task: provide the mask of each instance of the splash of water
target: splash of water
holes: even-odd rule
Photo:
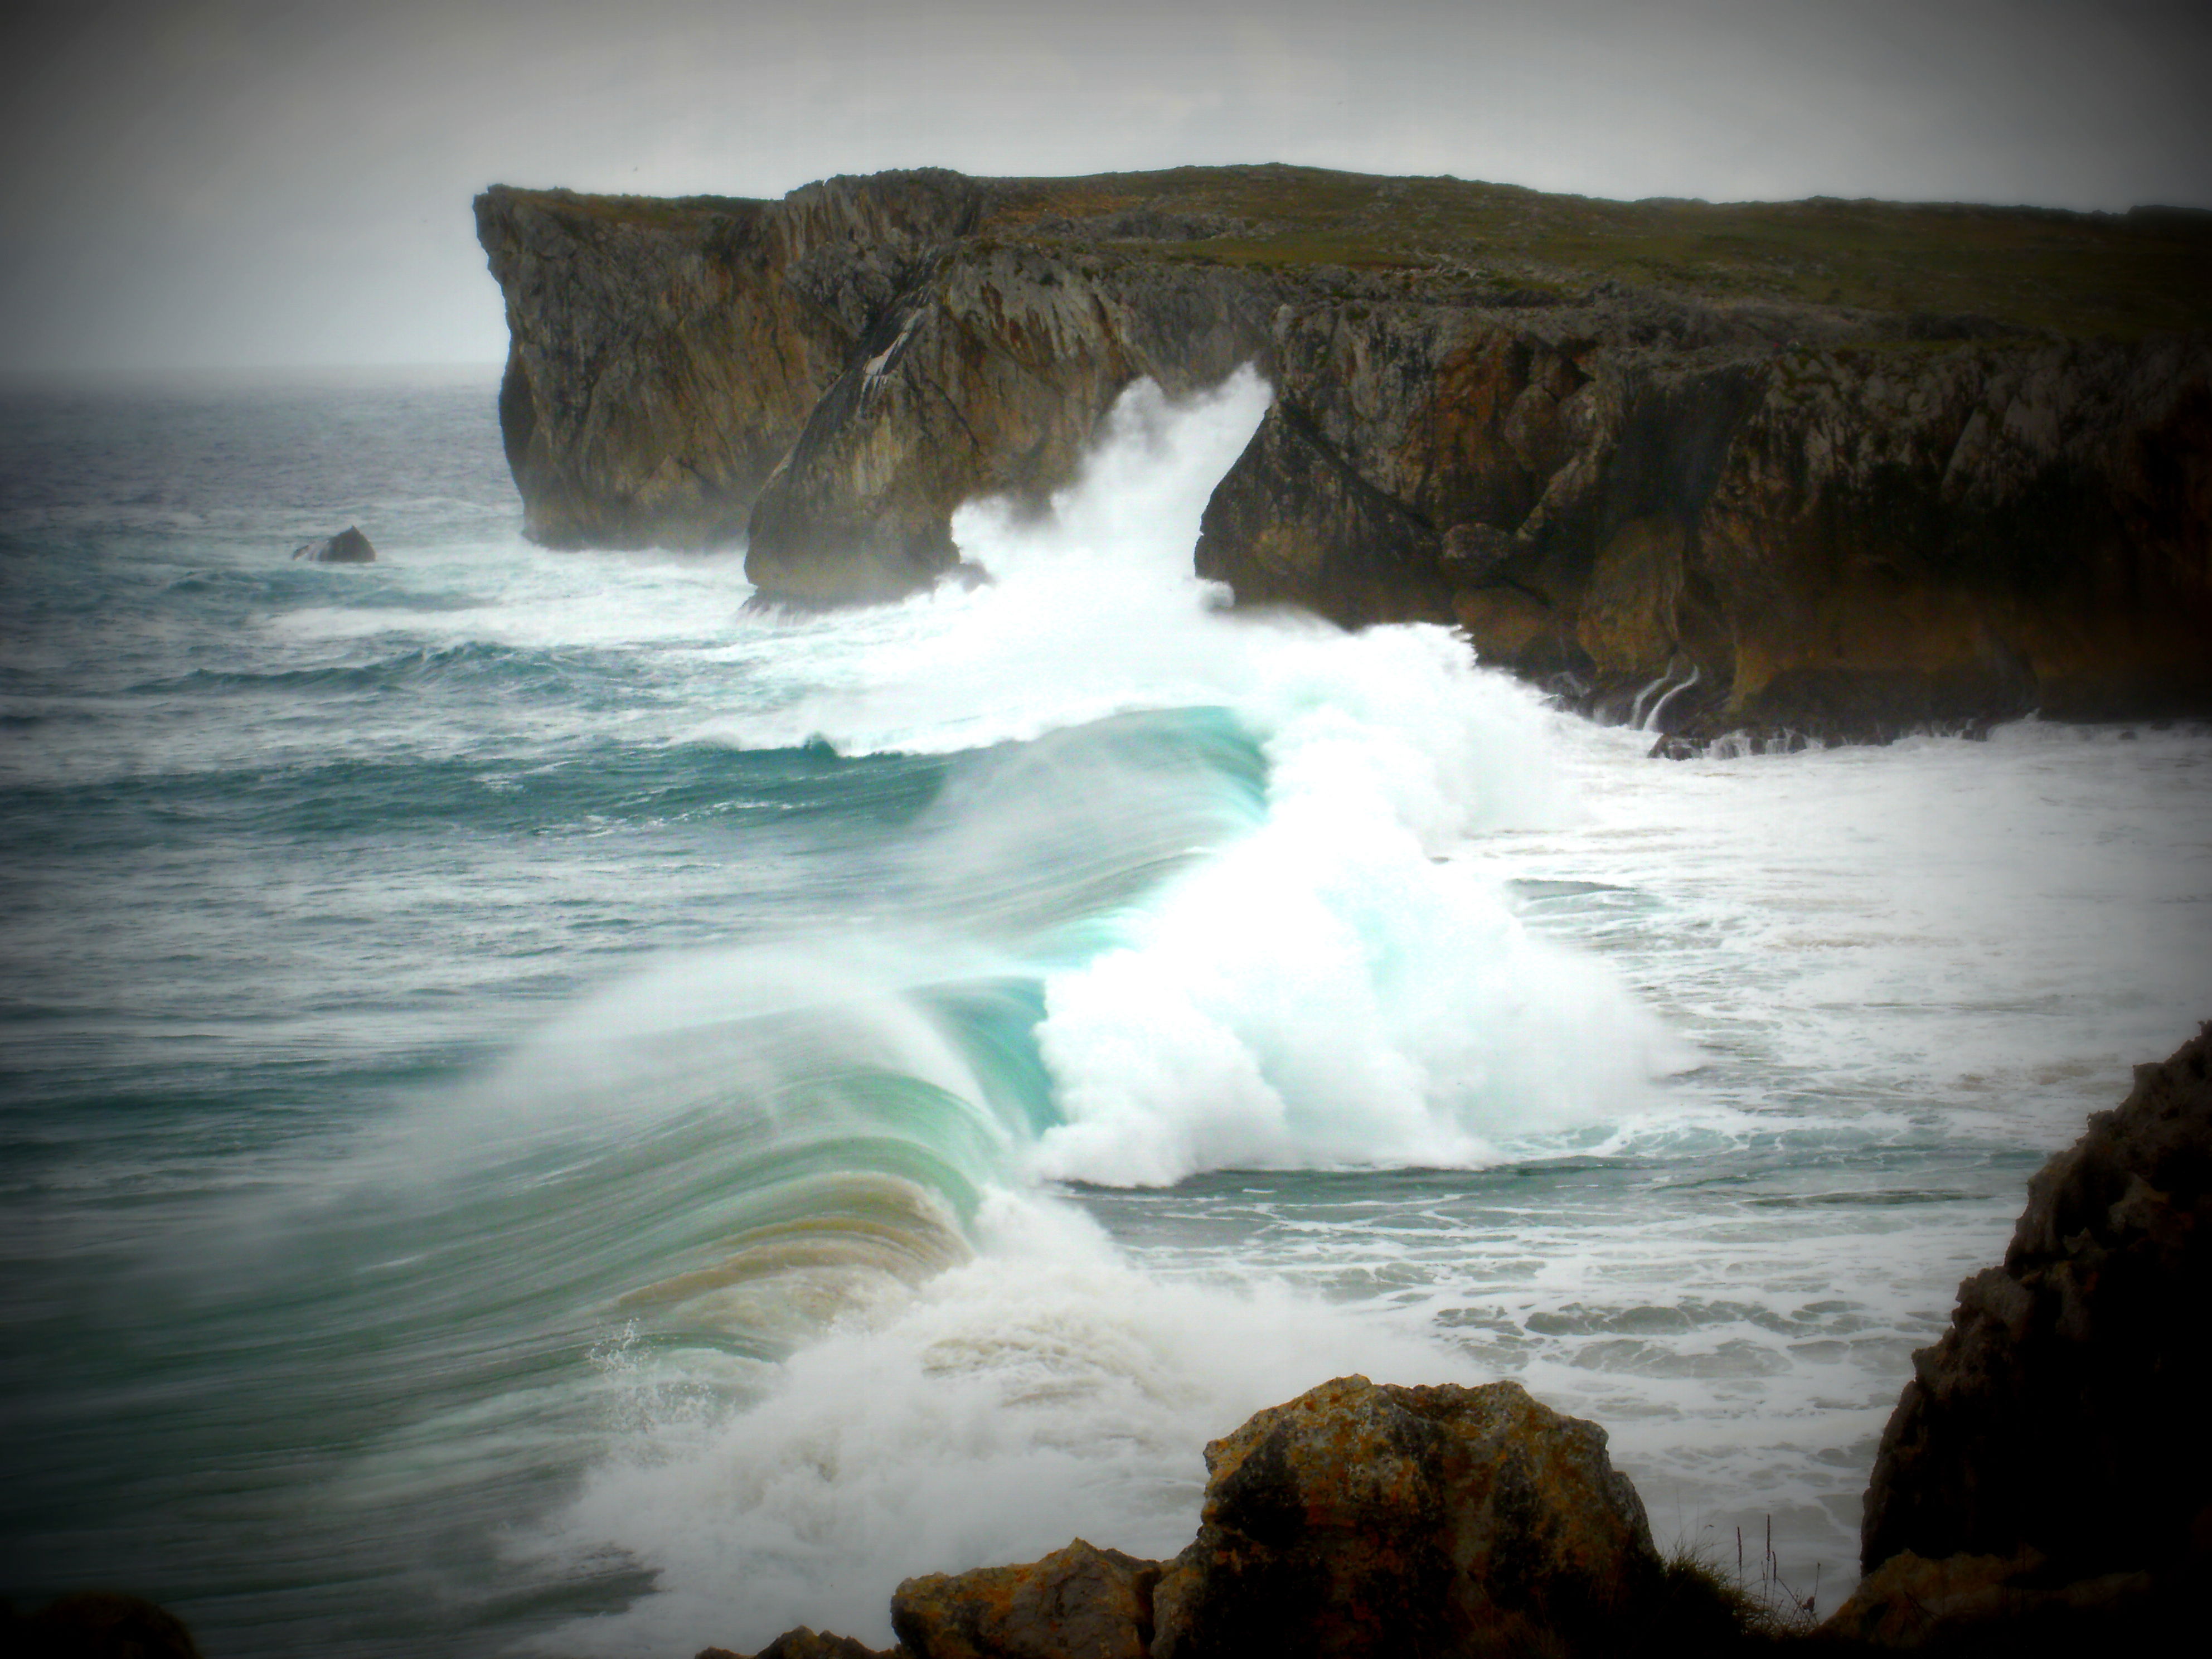
[[[754,1227],[674,1264],[635,1304],[674,1327],[771,1322],[763,1297],[830,1314],[769,1371],[684,1389],[683,1344],[618,1368],[627,1397],[691,1402],[646,1418],[552,1534],[563,1550],[617,1544],[659,1569],[661,1591],[618,1620],[564,1632],[563,1644],[623,1652],[689,1640],[760,1642],[801,1619],[881,1637],[884,1594],[903,1574],[1030,1556],[1076,1534],[1152,1553],[1176,1548],[1195,1519],[1199,1445],[1258,1407],[1352,1368],[1433,1380],[1466,1369],[1432,1344],[1267,1283],[1164,1282],[1140,1273],[1040,1182],[1166,1183],[1210,1168],[1474,1164],[1639,1109],[1664,1040],[1607,969],[1524,931],[1498,883],[1443,857],[1470,833],[1559,823],[1573,813],[1550,760],[1553,716],[1438,628],[1382,628],[1350,636],[1312,621],[1237,617],[1188,568],[1205,495],[1257,424],[1267,389],[1249,374],[1180,407],[1141,385],[1121,400],[1083,476],[1038,518],[988,501],[961,510],[955,535],[994,583],[855,617],[778,623],[792,693],[708,728],[714,741],[750,747],[827,743],[842,754],[993,750],[909,831],[898,860],[913,908],[874,910],[861,972],[852,949],[763,1024],[758,947],[707,955],[578,1022],[584,1040],[621,1025],[614,1007],[649,1008],[653,1082],[635,1087],[635,1043],[595,1092],[678,1103],[666,1060],[745,1006],[744,1085],[793,1158],[832,1159],[848,1139],[848,1095],[794,1082],[866,1068],[909,1115],[898,1133],[951,1145],[939,1120],[971,1127],[967,1154],[911,1205],[893,1267],[921,1260],[950,1217],[973,1256],[924,1283],[887,1267],[881,1206],[855,1243],[848,1203],[795,1246],[787,1222]],[[825,1297],[825,1224],[846,1268],[897,1293]],[[1030,1010],[981,1033],[968,994],[988,982]]]

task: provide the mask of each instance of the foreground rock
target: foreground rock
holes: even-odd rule
[[[1921,1353],[1882,1439],[1868,1494],[1861,1559],[1869,1576],[1838,1626],[1872,1639],[1916,1629],[1940,1601],[1951,1625],[1972,1624],[1989,1608],[2150,1623],[2203,1586],[2212,1566],[2212,1026],[2160,1065],[2138,1067],[2135,1088],[2118,1109],[2094,1116],[2082,1139],[2037,1174],[2004,1262],[1963,1282],[1950,1329]]]
[[[1603,1431],[1545,1408],[1511,1382],[1480,1388],[1405,1388],[1340,1378],[1261,1413],[1206,1450],[1210,1474],[1201,1527],[1193,1544],[1164,1566],[1077,1542],[1034,1565],[908,1580],[893,1598],[893,1628],[915,1659],[1202,1659],[1296,1654],[1322,1659],[1601,1650],[1656,1587],[1662,1573],[1639,1498],[1607,1459]]]
[[[0,1602],[0,1652],[11,1659],[201,1659],[201,1652],[185,1624],[164,1608],[142,1598],[116,1592],[88,1591],[63,1595],[29,1616],[18,1616]]]
[[[899,1586],[890,1605],[894,1632],[916,1659],[1146,1659],[1153,1640],[1153,1590],[1161,1566],[1078,1540],[1034,1564],[908,1579]]]
[[[802,1626],[782,1634],[750,1659],[890,1659],[885,1655],[852,1638],[818,1632]],[[748,1659],[726,1648],[710,1647],[699,1650],[694,1659]]]
[[[1201,1526],[1194,1542],[1170,1564],[1142,1560],[1079,1540],[1033,1564],[908,1579],[892,1598],[892,1624],[908,1659],[1552,1659],[1676,1652],[1687,1632],[1700,1653],[1733,1652],[1736,1631],[1705,1601],[1683,1598],[1655,1554],[1643,1505],[1630,1482],[1611,1468],[1602,1429],[1545,1408],[1513,1382],[1476,1388],[1379,1385],[1350,1376],[1260,1413],[1205,1451],[1209,1474]],[[759,1659],[869,1659],[859,1644],[802,1630],[782,1636]]]
[[[357,526],[349,526],[334,536],[305,544],[295,549],[291,556],[294,560],[323,563],[363,563],[374,562],[376,556],[374,548]]]
[[[975,179],[935,169],[828,180],[777,201],[607,198],[492,187],[477,201],[478,233],[505,295],[512,343],[500,416],[530,536],[553,545],[747,546],[747,572],[768,602],[810,605],[897,599],[959,568],[950,514],[979,493],[1040,501],[1068,480],[1114,398],[1139,376],[1187,393],[1252,362],[1274,386],[1274,407],[1208,506],[1195,561],[1249,605],[1296,604],[1348,625],[1409,619],[1456,623],[1486,658],[1616,709],[1662,677],[1686,684],[1662,720],[1674,735],[1879,736],[1918,724],[2212,712],[2212,215],[2106,216],[1874,204],[1605,204],[1450,179],[1389,179],[1267,166],[1067,179]]]
[[[1154,1595],[1157,1659],[1300,1653],[1342,1658],[1539,1651],[1547,1644],[1595,1652],[1661,1577],[1644,1508],[1632,1485],[1609,1465],[1602,1429],[1549,1410],[1510,1381],[1476,1388],[1379,1386],[1357,1376],[1338,1379],[1257,1416],[1206,1451],[1210,1476],[1200,1534],[1163,1576]]]

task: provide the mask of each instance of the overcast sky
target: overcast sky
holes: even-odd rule
[[[816,0],[807,6],[735,0],[7,0],[0,60],[0,368],[488,362],[504,352],[502,313],[472,235],[469,198],[489,181],[606,191],[773,195],[834,173],[936,163],[981,173],[1060,173],[1274,159],[1376,173],[1446,173],[1607,197],[1792,198],[1817,193],[2120,209],[2148,200],[2212,207],[2212,5],[2053,0]]]

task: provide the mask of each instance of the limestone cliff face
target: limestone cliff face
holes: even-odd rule
[[[1734,711],[1756,718],[1807,708],[1895,720],[1923,711],[1950,718],[1992,708],[2094,717],[2206,708],[2212,672],[2212,343],[2200,337],[2134,347],[2072,341],[1932,349],[1861,349],[1790,355],[1766,367],[1761,395],[1735,436],[1696,524],[1689,578],[1703,584],[1711,617],[1705,652],[1729,673]]]
[[[1464,307],[1329,303],[1278,321],[1276,407],[1208,508],[1197,563],[1248,598],[1306,604],[1346,623],[1455,617],[1486,658],[1538,674],[1577,673],[1602,698],[1671,674],[1698,684],[1674,708],[1692,730],[1750,725],[1848,732],[2027,713],[2091,717],[2212,708],[2212,344],[2201,337],[2135,345],[2041,340],[1844,342],[1854,319],[1589,302],[1522,319]]]
[[[973,181],[940,172],[830,180],[773,204],[706,197],[664,201],[491,187],[476,201],[478,235],[505,295],[511,345],[499,404],[502,432],[532,538],[553,546],[726,546],[741,542],[754,500],[868,331],[940,247],[971,224],[980,195]]]
[[[1066,180],[976,180],[937,171],[829,180],[775,203],[591,198],[495,187],[477,201],[479,232],[506,295],[513,342],[501,416],[531,536],[553,544],[737,546],[764,599],[811,604],[884,601],[926,587],[957,565],[950,515],[979,493],[1040,498],[1066,481],[1116,394],[1139,376],[1182,393],[1254,362],[1276,387],[1275,406],[1208,507],[1195,563],[1249,605],[1296,604],[1349,625],[1407,619],[1458,623],[1483,658],[1619,704],[1659,676],[1686,688],[1668,703],[1668,729],[1709,737],[1735,726],[1851,735],[2026,712],[2087,716],[2212,711],[2212,222],[1848,204],[1594,204],[1453,180],[1386,180],[1261,167]]]
[[[817,403],[782,466],[769,480],[752,514],[747,574],[766,596],[818,603],[896,599],[922,586],[958,562],[948,526],[954,508],[979,493],[1041,499],[1071,477],[1083,448],[1119,392],[1138,378],[1152,378],[1172,396],[1213,385],[1265,349],[1272,283],[1222,280],[1206,270],[1133,260],[1109,251],[1077,254],[978,240],[943,251],[921,283],[881,312],[848,366]]]

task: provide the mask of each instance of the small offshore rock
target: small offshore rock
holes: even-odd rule
[[[890,1620],[901,1642],[918,1659],[1147,1659],[1153,1637],[1152,1594],[1162,1565],[1077,1540],[1032,1564],[909,1578],[900,1584],[892,1599]]]
[[[1643,1504],[1631,1483],[1611,1467],[1601,1428],[1550,1410],[1511,1381],[1477,1388],[1380,1386],[1358,1376],[1337,1379],[1256,1416],[1206,1450],[1210,1476],[1199,1536],[1168,1568],[1155,1591],[1153,1659],[1401,1659],[1401,1656],[1601,1651],[1662,1574]]]
[[[781,1635],[750,1659],[895,1659],[895,1655],[866,1647],[855,1639],[824,1632],[818,1633],[809,1627],[800,1626]],[[719,1647],[701,1649],[695,1659],[747,1659],[732,1650]]]
[[[356,526],[349,526],[332,537],[305,544],[295,549],[291,556],[295,560],[321,563],[368,563],[376,560],[375,550],[365,535]]]

